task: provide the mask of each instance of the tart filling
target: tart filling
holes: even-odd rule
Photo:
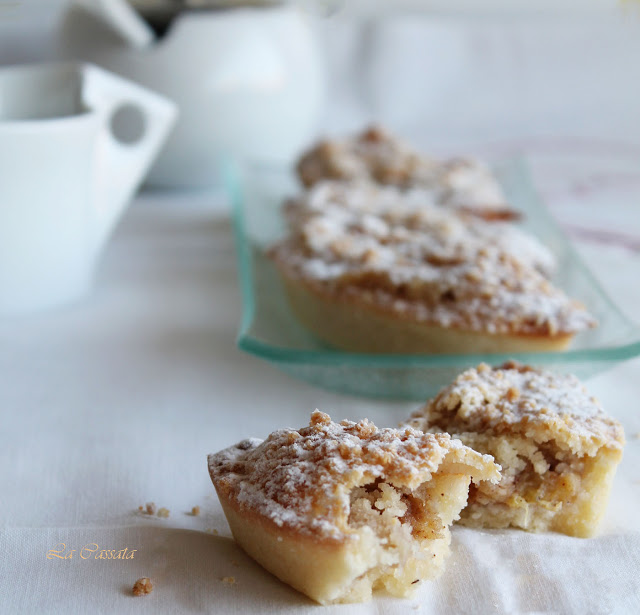
[[[209,457],[209,470],[233,534],[240,546],[270,572],[320,603],[365,601],[378,588],[400,597],[411,594],[419,581],[439,575],[450,544],[450,526],[466,503],[470,481],[499,481],[499,467],[491,460],[443,434],[425,434],[409,427],[398,430],[377,428],[370,421],[333,423],[327,415],[315,410],[308,428],[276,431],[264,441],[249,439]]]

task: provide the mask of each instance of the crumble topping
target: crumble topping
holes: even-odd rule
[[[602,446],[621,450],[624,443],[623,427],[614,419],[606,415],[597,399],[591,396],[575,376],[556,374],[510,362],[499,368],[492,368],[485,364],[461,373],[452,384],[441,391],[438,396],[412,417],[410,424],[419,429],[437,428],[460,434],[471,432],[499,435],[518,434],[531,439],[538,444],[553,443],[559,448],[577,455],[594,456]]]
[[[322,141],[303,155],[298,164],[298,173],[305,186],[309,187],[324,179],[348,180],[362,180],[404,188],[418,187],[430,189],[438,202],[453,207],[465,209],[489,219],[511,219],[519,216],[507,206],[505,197],[499,184],[489,169],[478,160],[457,158],[442,161],[427,157],[414,150],[401,140],[376,126],[372,126],[360,134],[352,137]]]
[[[316,410],[312,415],[310,425],[299,430],[285,429],[274,432],[266,440],[248,439],[209,457],[209,471],[216,487],[226,492],[243,508],[257,512],[280,526],[292,528],[299,532],[343,541],[353,530],[349,528],[350,494],[355,488],[381,480],[399,489],[413,489],[432,478],[447,457],[447,463],[456,466],[458,472],[467,472],[475,480],[499,480],[499,472],[491,457],[480,455],[446,434],[425,434],[410,427],[399,429],[380,429],[366,419],[357,423],[345,420],[340,423],[333,423],[329,416]]]
[[[420,265],[424,263],[452,263],[471,260],[490,245],[524,265],[532,267],[549,276],[555,268],[555,258],[549,249],[532,236],[507,222],[490,222],[439,205],[431,191],[416,189],[403,192],[393,187],[382,187],[366,182],[351,183],[323,181],[299,197],[286,202],[285,213],[292,231],[300,233],[311,251],[330,260],[362,262],[363,256],[381,267],[388,267],[399,275],[399,270],[413,268],[413,274],[420,275]]]
[[[556,335],[576,332],[595,325],[595,321],[581,306],[552,285],[547,278],[554,265],[553,255],[541,243],[508,223],[488,222],[435,204],[427,192],[419,191],[400,192],[394,188],[323,181],[299,199],[290,201],[285,208],[292,235],[273,248],[271,254],[288,275],[302,279],[322,291],[350,296],[416,320],[486,332]]]

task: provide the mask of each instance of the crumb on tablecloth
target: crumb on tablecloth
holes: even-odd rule
[[[162,507],[157,512],[157,516],[163,518],[167,518],[170,516],[170,512],[168,508]]]
[[[154,502],[148,502],[143,506],[145,507],[141,506],[138,507],[138,511],[142,512],[143,514],[150,515],[155,515],[157,510],[156,505]]]
[[[232,585],[236,583],[236,581],[235,577],[231,576],[226,576],[221,579],[223,583],[224,583]]]
[[[142,596],[150,594],[153,590],[153,585],[150,579],[146,577],[142,577],[137,580],[134,584],[132,590],[134,596]]]
[[[192,506],[191,515],[194,516],[199,516],[201,511],[200,506],[194,506],[193,508]]]
[[[217,529],[213,528],[209,528],[205,531],[215,536],[218,536],[219,533]]]

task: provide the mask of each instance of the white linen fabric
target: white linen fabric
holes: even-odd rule
[[[344,396],[318,389],[280,373],[275,367],[238,351],[233,344],[241,308],[230,224],[221,195],[143,193],[128,213],[109,247],[92,295],[74,307],[0,323],[0,613],[250,613],[317,612],[318,606],[273,578],[234,545],[207,473],[206,455],[248,436],[263,437],[275,428],[303,426],[316,406],[336,419],[369,417],[379,426],[394,426],[418,404],[380,402]],[[587,386],[624,425],[628,440],[600,537],[584,540],[553,534],[533,535],[518,531],[482,531],[454,528],[451,557],[441,578],[422,584],[411,601],[378,596],[371,603],[322,609],[338,613],[640,613],[640,389],[640,362],[637,358],[591,380]],[[639,169],[636,158],[594,158],[574,152],[571,159],[536,155],[537,182],[557,216],[580,238],[579,248],[614,298],[632,315],[640,300],[637,272],[640,264]],[[150,596],[133,598],[130,587],[141,576],[151,577],[156,587]],[[137,508],[150,500],[171,510],[167,519],[139,514]],[[102,550],[126,550],[133,559],[96,559]],[[51,549],[72,557],[46,559]],[[188,514],[196,504],[202,508],[199,517]]]

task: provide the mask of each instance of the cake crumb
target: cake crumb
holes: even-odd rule
[[[162,507],[157,512],[157,516],[163,518],[168,518],[170,514],[170,512],[168,508]]]
[[[199,516],[200,514],[200,506],[194,506],[193,508],[192,506],[191,515],[194,516]]]
[[[142,577],[137,580],[134,584],[132,590],[134,596],[142,596],[150,594],[153,590],[153,585],[150,579],[146,577]]]
[[[215,536],[218,536],[219,533],[217,529],[213,528],[209,528],[205,531]]]
[[[151,515],[155,515],[157,510],[156,505],[154,502],[148,502],[147,504],[146,502],[144,509],[141,507],[138,508],[144,513],[142,514]]]
[[[232,585],[236,583],[235,577],[231,576],[227,576],[222,578],[222,582],[227,584]]]

